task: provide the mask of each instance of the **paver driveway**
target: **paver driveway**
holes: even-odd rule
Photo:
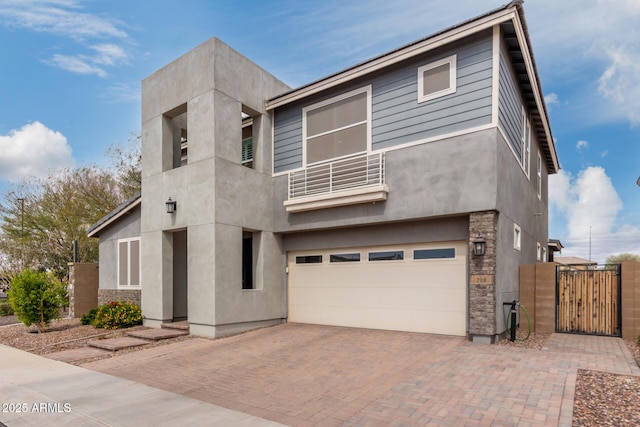
[[[640,374],[639,370],[622,341],[617,338],[553,335],[544,351],[473,344],[461,338],[410,333],[296,324],[285,324],[219,340],[195,339],[89,363],[86,367],[285,424],[299,426],[314,425],[570,425],[577,368],[604,369],[614,372]]]

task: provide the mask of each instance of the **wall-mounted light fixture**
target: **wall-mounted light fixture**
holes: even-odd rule
[[[473,240],[473,254],[476,256],[484,256],[486,252],[486,240],[479,236]]]
[[[172,200],[170,196],[169,199],[165,202],[166,208],[166,212],[170,214],[172,214],[176,212],[177,208],[177,202]]]

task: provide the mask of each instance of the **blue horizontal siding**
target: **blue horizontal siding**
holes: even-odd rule
[[[492,71],[492,49],[491,36],[487,36],[455,51],[444,52],[436,57],[431,57],[413,65],[384,75],[373,82],[372,119],[372,149],[382,149],[435,137],[490,123],[491,119]],[[417,68],[442,58],[447,57],[455,53],[457,57],[456,92],[427,102],[418,103]]]
[[[498,124],[503,131],[509,143],[519,158],[521,155],[521,143],[522,121],[521,110],[522,106],[518,90],[511,71],[506,54],[502,49],[500,55],[499,93],[498,120]]]
[[[429,53],[376,74],[376,77],[352,83],[349,87],[342,90],[325,93],[304,103],[299,102],[276,109],[274,117],[274,173],[288,171],[302,166],[302,109],[306,106],[350,90],[368,85],[372,85],[372,149],[382,149],[460,131],[491,123],[492,69],[492,48],[491,33],[487,32],[467,43],[437,54]],[[418,103],[417,69],[421,66],[449,56],[457,54],[456,92],[427,102]]]

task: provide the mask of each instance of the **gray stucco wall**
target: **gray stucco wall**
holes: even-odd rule
[[[467,40],[416,57],[400,65],[317,96],[277,109],[274,115],[274,172],[277,173],[297,168],[302,166],[302,109],[309,105],[367,85],[372,86],[372,121],[371,125],[372,139],[372,150],[384,149],[402,144],[409,143],[491,123],[492,65],[492,45],[490,32],[485,32]],[[455,93],[425,102],[417,103],[418,88],[417,71],[419,67],[447,57],[457,54],[457,87]]]
[[[537,141],[532,139],[531,179],[527,178],[501,134],[498,134],[498,182],[497,207],[499,211],[498,224],[498,233],[496,289],[497,293],[496,298],[498,318],[498,334],[504,330],[503,302],[509,302],[515,299],[519,299],[519,266],[525,264],[534,264],[537,260],[537,242],[546,247],[548,240],[548,213],[546,193],[547,177],[546,169],[543,163],[542,183],[543,191],[541,199],[537,198],[536,181],[536,165]],[[521,251],[514,249],[514,223],[521,228]]]
[[[99,285],[100,289],[117,289],[117,278],[118,254],[117,241],[121,239],[141,236],[141,211],[139,205],[131,212],[126,214],[117,221],[102,232],[99,237]]]
[[[283,237],[283,248],[284,252],[312,249],[324,249],[382,245],[438,242],[468,239],[468,216],[441,218],[357,227],[286,234]]]
[[[492,129],[386,152],[386,182],[389,188],[388,199],[383,202],[347,206],[290,214],[286,212],[283,203],[287,198],[287,176],[278,176],[273,179],[273,226],[275,232],[287,232],[420,219],[433,217],[466,214],[470,212],[495,209],[498,183],[496,174],[497,166],[497,129]]]
[[[281,254],[278,239],[271,231],[272,195],[271,172],[271,119],[264,106],[264,100],[290,89],[287,86],[214,37],[145,79],[142,86],[143,191],[142,196],[142,256],[145,261],[142,272],[143,304],[147,324],[154,326],[173,318],[174,280],[174,258],[181,256],[173,238],[175,232],[186,231],[187,275],[187,315],[193,334],[218,337],[220,330],[229,331],[232,325],[278,320],[285,316],[284,291],[284,272],[274,254]],[[242,230],[261,232],[257,263],[262,267],[255,280],[263,286],[255,291],[242,291]],[[185,165],[173,169],[172,156],[171,114],[178,107],[187,112],[188,157]],[[241,165],[242,112],[248,112],[253,118],[254,170]],[[164,213],[164,203],[169,196],[177,202],[177,211],[171,215]]]

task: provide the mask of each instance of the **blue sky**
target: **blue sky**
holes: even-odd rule
[[[506,0],[379,0],[352,2],[328,0],[319,1],[133,0],[0,0],[0,145],[0,190],[5,190],[28,174],[42,175],[52,168],[88,164],[109,164],[105,151],[111,144],[127,141],[140,127],[140,80],[214,35],[294,88],[503,5]],[[636,184],[640,171],[640,19],[640,0],[527,0],[524,7],[562,170],[550,179],[550,237],[560,239],[566,247],[562,255],[588,257],[590,233],[593,259],[602,262],[610,254],[625,252],[640,253],[640,188]]]

